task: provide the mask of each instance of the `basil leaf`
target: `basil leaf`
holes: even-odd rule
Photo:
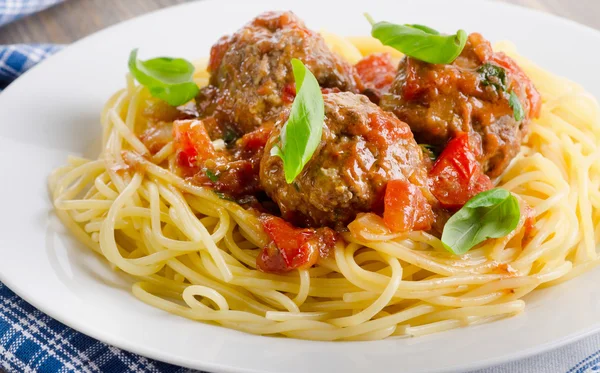
[[[444,227],[441,240],[444,247],[449,251],[455,254],[460,255],[465,253],[478,244],[489,238],[497,238],[504,237],[515,229],[520,219],[520,211],[519,204],[515,196],[505,189],[496,188],[478,194],[472,198],[456,213],[450,218]]]
[[[485,86],[493,86],[499,91],[505,91],[507,87],[506,86],[506,73],[505,69],[497,65],[490,63],[486,63],[482,65],[476,70],[481,74],[481,84]]]
[[[440,35],[439,31],[438,31],[427,26],[416,24],[408,24],[404,25],[406,26],[418,29],[430,34],[435,35]]]
[[[453,62],[461,53],[466,43],[468,36],[464,30],[458,30],[456,34],[452,35],[442,35],[437,31],[424,25],[401,25],[384,22],[375,22],[368,14],[364,14],[372,25],[372,29],[371,34],[385,45],[390,46],[406,55],[425,62],[436,64],[448,64]]]
[[[144,61],[137,59],[137,55],[138,49],[133,49],[130,54],[128,63],[129,71],[138,82],[148,88],[152,96],[165,101],[172,106],[178,106],[187,103],[197,95],[199,89],[192,79],[194,67],[189,61],[179,58],[160,57]]]
[[[293,58],[291,62],[297,93],[292,105],[288,120],[281,129],[280,142],[272,148],[270,154],[282,158],[286,181],[289,185],[298,176],[317,148],[321,140],[324,118],[324,102],[320,87],[315,77],[300,60]]]
[[[513,115],[516,121],[520,121],[525,117],[525,113],[521,103],[518,97],[513,90],[510,92],[509,103],[510,106],[513,110]]]

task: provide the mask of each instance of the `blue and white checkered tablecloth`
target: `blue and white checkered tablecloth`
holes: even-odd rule
[[[15,45],[0,45],[0,90],[2,89],[21,74],[45,58],[60,49],[60,46],[48,44],[17,44]],[[6,24],[31,14],[45,9],[64,0],[0,0],[0,27]]]
[[[4,370],[9,373],[18,372],[60,373],[81,372],[140,372],[190,372],[190,370],[156,361],[124,351],[91,338],[64,325],[31,306],[0,282],[0,371]],[[515,372],[564,373],[585,373],[600,372],[600,335],[595,335],[557,350],[530,358],[491,368],[480,370],[475,373],[511,373]],[[58,50],[61,46],[46,44],[16,44],[14,45],[0,45],[0,90],[34,65]],[[8,23],[56,4],[64,0],[0,0],[0,27]]]

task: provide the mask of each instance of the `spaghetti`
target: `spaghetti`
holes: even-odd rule
[[[522,218],[517,229],[507,237],[489,240],[460,257],[446,251],[437,237],[421,231],[402,234],[374,233],[359,237],[345,232],[329,257],[320,260],[315,267],[282,274],[264,273],[256,269],[256,257],[268,240],[256,215],[204,187],[192,185],[163,166],[175,162],[172,142],[153,155],[138,138],[136,127],[150,93],[128,76],[127,87],[111,96],[101,115],[103,151],[96,161],[73,156],[50,176],[49,183],[57,215],[78,240],[105,258],[114,267],[137,278],[131,292],[142,301],[174,314],[251,333],[317,340],[374,340],[394,336],[417,336],[490,321],[520,313],[525,309],[524,296],[537,288],[555,285],[589,270],[599,263],[597,248],[600,236],[600,115],[597,101],[578,85],[543,70],[517,54],[511,45],[504,43],[496,46],[515,59],[535,84],[544,99],[540,117],[531,123],[528,138],[498,183],[533,208],[536,217],[535,234],[528,240],[522,240]],[[354,62],[359,58],[385,49],[374,38],[343,38],[327,33],[326,40],[334,50]],[[200,62],[194,78],[200,87],[207,84],[206,62]]]

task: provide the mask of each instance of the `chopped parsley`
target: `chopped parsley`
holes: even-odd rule
[[[219,176],[210,170],[207,169],[205,172],[206,176],[213,182],[217,182],[219,180]]]
[[[477,72],[481,74],[481,84],[485,86],[492,86],[496,88],[499,92],[503,92],[507,90],[506,81],[506,73],[505,69],[497,65],[490,63],[485,63],[478,68]]]
[[[490,63],[485,63],[478,68],[477,72],[481,74],[481,84],[484,86],[492,86],[499,92],[506,92],[508,88],[507,85],[507,77],[505,69],[497,65]],[[510,91],[509,96],[509,105],[513,110],[513,117],[518,122],[525,118],[525,113],[522,105],[518,97],[514,91]]]
[[[439,155],[440,151],[439,147],[433,145],[427,144],[419,144],[423,153],[433,161],[435,161]]]
[[[234,199],[227,195],[221,192],[217,191],[213,191],[219,198],[225,200],[229,201],[236,202],[235,199]]]
[[[222,138],[228,148],[235,143],[239,136],[238,135],[233,129],[229,128],[227,128],[224,133]]]

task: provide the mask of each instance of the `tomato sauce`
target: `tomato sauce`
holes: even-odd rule
[[[196,100],[195,115],[153,101],[147,105],[147,123],[139,137],[153,155],[172,141],[175,157],[168,160],[176,173],[192,183],[212,188],[220,197],[233,200],[245,207],[255,209],[269,241],[260,251],[256,263],[259,270],[270,273],[282,273],[310,268],[328,255],[342,239],[340,232],[348,229],[348,222],[356,228],[377,227],[378,234],[424,231],[440,234],[439,225],[477,194],[493,187],[491,179],[513,158],[512,149],[493,148],[510,140],[512,148],[520,146],[521,132],[502,138],[503,129],[495,118],[509,118],[512,129],[527,124],[512,118],[514,112],[508,103],[508,92],[514,92],[522,100],[529,119],[540,115],[541,99],[533,84],[514,61],[501,53],[494,53],[487,41],[477,34],[471,34],[466,49],[453,64],[433,65],[405,57],[398,65],[387,53],[372,54],[351,66],[329,51],[318,34],[308,31],[292,13],[268,13],[232,36],[221,38],[211,49],[208,70],[211,74],[209,86],[202,89]],[[284,179],[282,161],[265,150],[281,139],[283,124],[288,117],[297,92],[288,62],[291,57],[301,58],[320,84],[324,100],[323,135],[310,161],[291,184]],[[483,83],[480,67],[489,63],[506,70],[508,78],[504,92],[491,88],[489,82]],[[434,162],[424,156],[417,142],[442,150]],[[529,240],[535,228],[533,214],[528,209],[523,242]],[[496,154],[489,163],[498,162],[502,168],[482,162],[485,154]]]
[[[369,97],[374,103],[378,103],[382,94],[386,93],[391,87],[397,72],[397,68],[393,61],[389,53],[376,53],[365,57],[356,64],[355,67],[365,89],[362,93]]]
[[[338,240],[338,236],[331,228],[307,228],[301,229],[295,227],[281,218],[269,215],[263,215],[260,219],[264,229],[271,240],[269,244],[263,248],[257,259],[257,267],[262,271],[272,273],[282,273],[297,269],[306,269],[316,264],[319,258],[327,257],[330,251]]]

